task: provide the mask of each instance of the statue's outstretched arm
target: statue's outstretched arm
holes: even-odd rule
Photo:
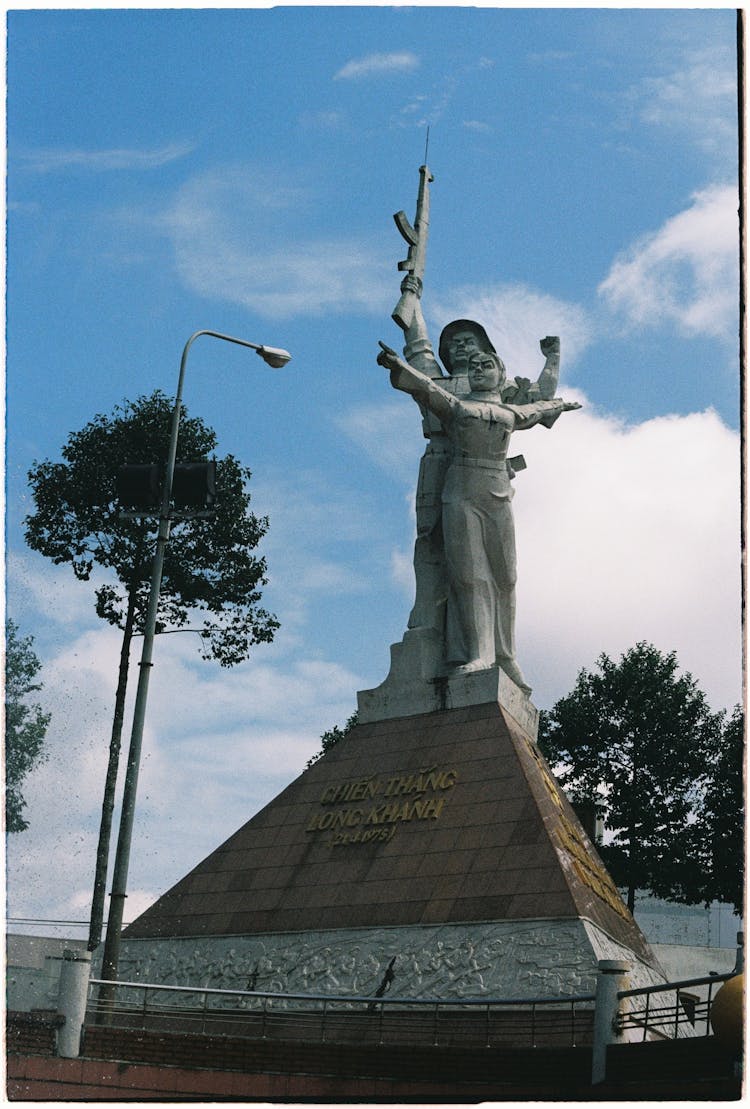
[[[506,407],[512,411],[516,417],[515,430],[522,430],[527,429],[541,422],[549,428],[563,412],[572,411],[582,408],[579,402],[566,402],[561,397],[522,405],[507,404]]]
[[[460,402],[430,375],[421,371],[413,365],[401,359],[395,351],[380,341],[381,350],[376,360],[379,364],[390,370],[392,386],[411,395],[432,412],[442,421],[449,419]]]

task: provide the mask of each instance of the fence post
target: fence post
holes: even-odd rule
[[[619,1010],[618,990],[627,989],[627,974],[630,969],[630,963],[623,960],[599,960],[595,1001],[594,1024],[594,1038],[592,1056],[592,1085],[603,1082],[606,1077],[607,1046],[616,1040],[617,1033],[616,1022]]]
[[[744,972],[744,931],[738,931],[736,938],[736,958],[735,965],[732,972],[737,975]]]
[[[57,1009],[65,1018],[65,1023],[58,1032],[57,1055],[66,1058],[77,1058],[80,1054],[81,1034],[86,1012],[91,961],[91,953],[87,951],[77,951],[66,949],[63,953]]]

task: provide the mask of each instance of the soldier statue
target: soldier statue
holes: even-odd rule
[[[429,170],[423,165],[414,229],[401,211],[394,217],[409,245],[409,256],[398,268],[407,270],[393,317],[404,333],[404,360],[382,343],[378,362],[391,371],[391,385],[412,395],[421,408],[423,432],[429,442],[420,463],[416,500],[417,532],[414,553],[416,596],[408,622],[409,629],[429,629],[440,637],[443,673],[468,673],[499,666],[527,696],[531,691],[516,662],[514,641],[516,560],[511,481],[517,469],[526,468],[522,457],[508,458],[510,434],[540,423],[550,428],[562,412],[581,407],[554,397],[559,375],[560,342],[551,335],[539,342],[546,361],[537,381],[507,377],[505,367],[480,323],[464,319],[454,320],[442,330],[438,352],[448,374],[442,372],[430,342],[420,305],[429,213]]]

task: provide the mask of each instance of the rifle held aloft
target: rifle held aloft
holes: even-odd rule
[[[420,180],[414,226],[411,225],[404,211],[395,212],[394,219],[401,235],[409,245],[409,251],[406,259],[398,263],[398,269],[418,279],[421,285],[424,275],[429,223],[429,185],[434,179],[427,166],[423,165],[419,168]],[[394,321],[405,331],[410,324],[413,316],[413,299],[416,294],[406,290],[402,295],[392,314]]]

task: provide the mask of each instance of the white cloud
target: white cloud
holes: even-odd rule
[[[313,238],[304,229],[305,211],[311,200],[302,190],[280,186],[278,176],[243,167],[229,167],[192,178],[182,187],[160,226],[172,237],[178,273],[189,289],[204,297],[242,305],[266,317],[281,318],[297,314],[319,314],[334,310],[384,312],[393,293],[388,281],[389,263],[381,243],[353,237]]]
[[[469,286],[460,287],[432,299],[430,311],[431,319],[445,322],[454,318],[472,318],[484,326],[494,346],[505,362],[509,375],[536,378],[545,360],[539,350],[539,340],[546,335],[555,334],[564,337],[561,355],[561,376],[574,363],[591,341],[591,325],[585,311],[580,307],[519,284],[504,284],[493,287],[476,288]],[[438,331],[433,339],[437,346]]]
[[[421,432],[421,419],[416,405],[401,394],[378,404],[352,406],[333,418],[335,425],[364,452],[379,468],[408,482],[415,472],[424,443]],[[387,371],[376,368],[382,375],[384,389],[389,387]]]
[[[670,72],[645,79],[628,90],[621,103],[634,106],[640,119],[647,124],[686,138],[734,173],[737,163],[736,92],[736,65],[730,51],[724,47],[710,48],[688,52]]]
[[[429,93],[416,93],[403,105],[392,119],[392,125],[399,127],[416,127],[423,128],[438,123],[446,113],[461,82],[460,73],[444,75],[430,88]]]
[[[393,550],[391,557],[391,579],[407,596],[413,596],[415,587],[413,556],[413,551]]]
[[[274,595],[278,595],[285,640],[292,633],[303,634],[311,604],[328,592],[343,595],[358,593],[367,588],[367,579],[356,559],[370,539],[368,520],[375,510],[370,497],[365,491],[344,489],[327,475],[314,471],[297,471],[294,475],[277,477],[262,484],[256,477],[254,495],[273,523],[264,540],[263,548],[269,567],[269,587],[266,591],[265,602],[274,609]]]
[[[20,151],[16,156],[26,169],[43,174],[74,169],[80,169],[96,172],[107,172],[123,170],[149,170],[158,168],[184,157],[195,149],[194,143],[172,143],[159,148],[148,150],[122,148],[99,150],[42,148]]]
[[[157,641],[144,739],[126,914],[130,919],[237,828],[295,777],[318,748],[320,734],[349,715],[357,677],[337,661],[272,659],[272,650],[262,651],[244,665],[229,672],[198,661],[190,636],[169,636]],[[48,761],[28,777],[24,787],[30,830],[9,839],[7,859],[10,916],[86,920],[89,913],[98,828],[109,741],[119,643],[119,634],[103,627],[78,637],[44,665],[45,704],[53,714],[48,736]],[[125,728],[118,795],[121,788],[130,730]],[[125,720],[131,720],[135,665]],[[111,851],[116,840],[119,808],[118,799]]]
[[[716,185],[694,194],[690,207],[670,218],[659,230],[643,237],[615,260],[608,275],[599,287],[599,292],[611,309],[624,315],[627,320],[640,326],[672,324],[679,331],[690,336],[705,335],[729,341],[735,341],[738,295],[738,195],[733,187]]]
[[[413,52],[406,51],[386,53],[375,53],[347,62],[334,76],[334,80],[345,80],[367,78],[384,74],[409,72],[417,68],[420,64],[418,58]]]
[[[326,130],[337,130],[347,123],[347,118],[345,113],[339,110],[332,109],[328,110],[323,109],[315,111],[306,111],[301,114],[299,123],[302,127]]]
[[[517,632],[521,665],[543,708],[570,690],[580,667],[593,664],[602,650],[618,656],[641,639],[652,641],[663,651],[676,650],[682,667],[690,669],[716,709],[735,703],[741,696],[739,484],[739,436],[724,425],[713,411],[654,419],[630,426],[596,410],[580,391],[565,387],[565,397],[583,402],[583,410],[563,415],[550,430],[539,427],[514,435],[510,453],[523,453],[529,466],[514,479],[519,573]],[[404,521],[413,536],[412,500],[417,468],[413,441],[404,440],[402,448],[407,464],[393,469],[405,482]],[[407,545],[390,553],[392,580],[412,597],[411,545]],[[369,423],[372,443],[390,435],[390,416],[384,408],[379,427],[373,409]]]
[[[92,617],[94,611],[93,590],[91,582],[78,581],[69,569],[51,566],[48,560],[39,555],[26,552],[22,556],[9,551],[6,564],[7,578],[8,606],[10,614],[22,627],[28,617],[54,610],[54,623],[70,628]]]
[[[562,416],[550,431],[540,428],[514,437],[513,451],[523,451],[529,467],[517,476],[515,505],[519,562],[518,618],[519,658],[530,682],[551,702],[571,688],[579,668],[592,665],[602,650],[616,657],[640,640],[653,641],[662,651],[676,650],[680,664],[692,672],[716,709],[736,702],[741,694],[739,484],[739,436],[727,428],[713,411],[660,418],[629,427],[589,409]]]

